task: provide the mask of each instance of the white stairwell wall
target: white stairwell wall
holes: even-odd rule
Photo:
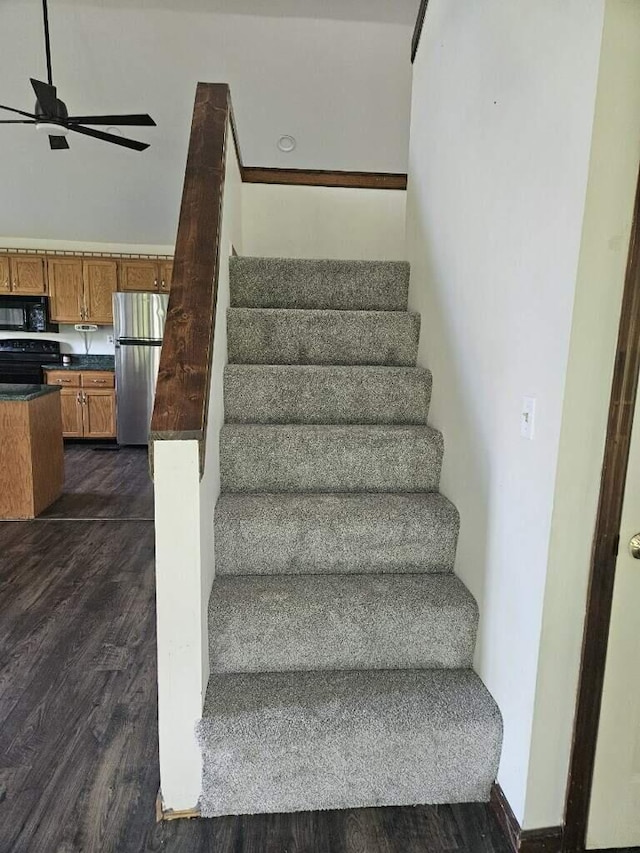
[[[556,779],[538,775],[553,792],[539,809],[531,806],[539,782],[529,776],[543,610],[573,307],[578,274],[605,0],[545,0],[532,4],[487,0],[430,0],[414,70],[407,215],[408,259],[411,263],[410,308],[423,312],[419,362],[433,370],[434,384],[430,421],[447,436],[441,489],[460,509],[461,525],[456,571],[478,599],[481,617],[475,666],[502,710],[505,725],[503,753],[498,779],[524,828],[559,824],[567,768],[555,768]],[[524,395],[537,398],[535,441],[520,438],[520,404]]]
[[[368,260],[402,260],[406,259],[405,242],[405,223],[406,191],[371,189],[273,185],[245,183],[243,187],[243,233],[245,254],[262,257],[283,257]]]
[[[226,329],[226,312],[229,302],[229,259],[233,246],[238,253],[242,252],[242,187],[239,167],[231,133],[227,127],[226,163],[221,232],[219,280],[204,473],[200,480],[198,441],[155,441],[153,446],[156,535],[156,569],[160,775],[163,804],[167,810],[189,810],[197,805],[201,784],[201,758],[194,731],[195,724],[200,719],[209,675],[207,607],[214,575],[213,509],[220,490],[218,434],[224,418],[222,387],[227,350]]]

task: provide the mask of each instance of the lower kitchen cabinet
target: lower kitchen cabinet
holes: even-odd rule
[[[114,385],[114,374],[109,371],[73,371],[51,370],[46,373],[47,384],[61,385],[61,399],[63,430],[64,438],[114,438],[116,434],[116,399]]]
[[[80,389],[69,388],[63,387],[60,392],[61,398],[61,404],[63,436],[66,437],[82,438],[84,436],[83,421],[83,410],[81,398],[82,393]]]
[[[115,438],[116,430],[115,391],[90,389],[82,391],[83,399],[83,418],[84,438]]]

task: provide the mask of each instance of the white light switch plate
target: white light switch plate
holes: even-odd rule
[[[520,431],[523,438],[530,440],[534,440],[535,426],[535,414],[536,398],[524,396],[522,402],[520,421]]]

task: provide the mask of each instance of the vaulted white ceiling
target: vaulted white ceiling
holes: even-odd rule
[[[398,172],[406,170],[411,82],[410,41],[417,0],[132,0],[49,0],[54,80],[71,113],[150,112],[159,127],[122,131],[151,143],[151,148],[140,154],[74,135],[71,151],[49,151],[47,140],[28,125],[0,126],[0,237],[13,237],[165,244],[174,240],[194,92],[197,80],[230,83],[244,160],[247,165]],[[0,0],[0,103],[31,111],[34,99],[28,77],[46,79],[40,0]],[[282,134],[292,134],[299,144],[291,155],[279,152],[275,143]]]

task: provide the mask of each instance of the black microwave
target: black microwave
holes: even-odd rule
[[[58,332],[58,325],[49,321],[49,301],[47,296],[21,296],[14,294],[0,296],[0,330],[7,330],[25,332]]]

